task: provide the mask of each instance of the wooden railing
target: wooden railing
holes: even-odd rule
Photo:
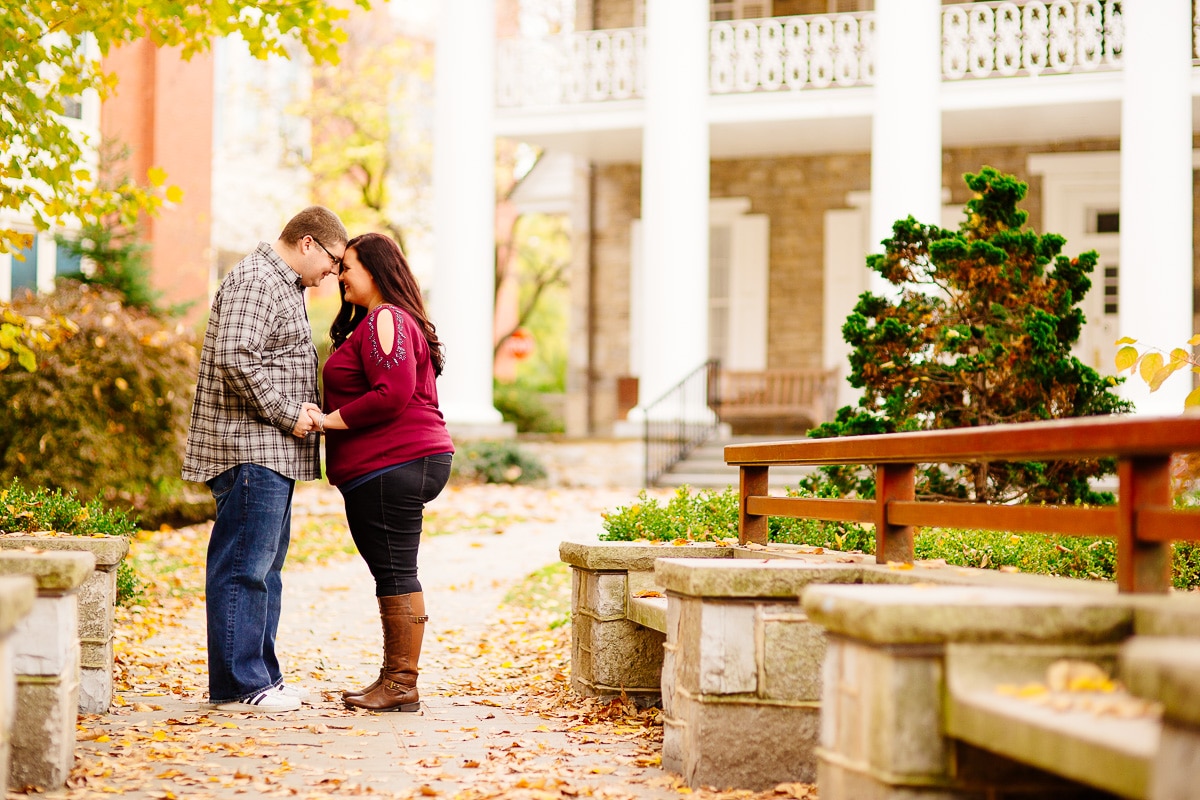
[[[1117,538],[1117,583],[1122,592],[1165,592],[1171,584],[1172,541],[1200,541],[1200,510],[1173,509],[1170,479],[1170,457],[1175,453],[1200,451],[1200,415],[1167,418],[1101,417],[933,431],[726,446],[725,462],[740,467],[740,541],[767,544],[769,515],[874,524],[876,533],[876,560],[880,563],[914,561],[914,529],[919,526],[954,527]],[[1117,505],[1104,507],[922,502],[915,498],[915,473],[917,464],[1100,459],[1117,457],[1119,485]],[[769,496],[768,468],[783,465],[870,465],[876,468],[875,500],[821,499]]]

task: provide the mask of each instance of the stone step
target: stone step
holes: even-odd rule
[[[737,486],[739,478],[738,469],[727,464],[724,459],[724,449],[726,445],[776,441],[771,437],[746,436],[726,438],[707,442],[699,446],[669,472],[659,478],[657,485],[664,487],[677,487],[685,485],[698,489],[722,489],[729,486]],[[795,487],[800,479],[812,473],[813,467],[772,467],[769,472],[769,487],[772,494],[783,494],[786,489]]]

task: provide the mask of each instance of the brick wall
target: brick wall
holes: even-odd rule
[[[846,207],[847,192],[869,189],[870,163],[867,154],[837,155],[714,161],[711,172],[711,193],[713,197],[749,197],[753,214],[766,214],[770,220],[768,311],[768,368],[819,368],[821,364],[824,211]]]
[[[824,268],[824,215],[828,210],[848,207],[847,194],[870,189],[870,157],[865,153],[714,161],[711,168],[711,196],[715,198],[749,197],[752,214],[766,214],[770,220],[770,258],[768,366],[779,368],[812,368],[821,366]],[[640,166],[634,163],[596,166],[593,250],[594,321],[592,431],[602,434],[610,431],[616,408],[616,379],[629,373],[629,307],[630,225],[640,214]],[[1017,175],[1031,186],[1023,206],[1029,213],[1029,225],[1043,233],[1041,179],[1026,172],[1027,157],[1033,153],[1101,151],[1119,150],[1117,140],[1098,140],[947,149],[943,158],[943,185],[949,189],[952,204],[964,204],[971,196],[961,177],[986,165]],[[1200,263],[1200,227],[1196,225],[1193,233],[1197,258]],[[1200,195],[1197,191],[1194,214],[1200,221]],[[588,309],[577,307],[572,313],[586,314]],[[1196,281],[1200,285],[1200,267],[1196,267]]]

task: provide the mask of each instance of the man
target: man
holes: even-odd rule
[[[203,344],[182,477],[207,483],[216,501],[216,517],[207,551],[206,586],[210,701],[217,710],[272,713],[299,709],[304,691],[284,684],[274,647],[281,607],[281,571],[290,540],[291,505],[295,481],[316,479],[320,476],[318,441],[307,407],[318,402],[317,376],[318,360],[305,307],[303,291],[339,270],[348,235],[337,215],[325,208],[311,205],[290,220],[273,246],[264,242],[235,266],[223,281],[213,301]]]

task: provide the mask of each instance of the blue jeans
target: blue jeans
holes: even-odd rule
[[[290,541],[291,510],[294,481],[257,464],[242,464],[224,472],[207,482],[216,502],[217,512],[207,551],[206,598],[210,703],[244,700],[279,683],[283,679],[274,648],[281,608],[282,583],[281,572]]]

